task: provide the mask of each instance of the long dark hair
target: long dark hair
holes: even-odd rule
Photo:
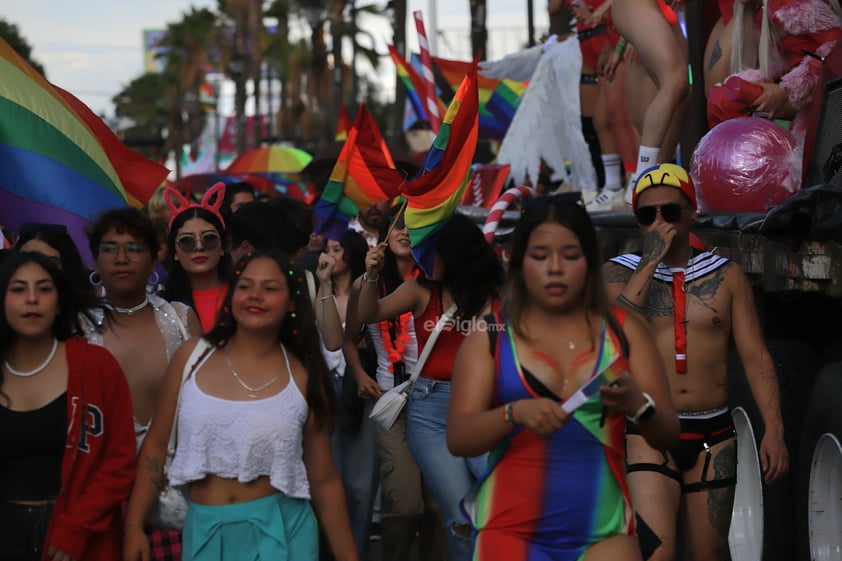
[[[512,234],[509,250],[509,259],[502,294],[502,306],[508,321],[519,336],[527,338],[522,320],[527,307],[528,297],[526,286],[523,277],[523,263],[530,236],[536,227],[545,223],[553,223],[558,224],[572,231],[577,237],[581,245],[586,261],[586,279],[584,287],[583,302],[585,309],[605,319],[620,341],[623,349],[627,348],[627,341],[623,331],[612,310],[612,302],[605,288],[602,271],[602,260],[595,228],[585,208],[578,204],[567,200],[550,197],[529,206],[523,213]],[[590,325],[590,313],[587,319]]]
[[[10,282],[13,276],[19,268],[30,263],[34,263],[42,268],[47,272],[56,288],[58,297],[58,312],[51,329],[53,336],[61,342],[71,337],[82,333],[79,316],[89,307],[94,304],[93,293],[80,291],[69,279],[65,273],[49,258],[39,252],[13,252],[5,258],[0,266],[0,294],[2,294],[4,305]],[[6,359],[17,333],[11,326],[3,312],[0,316],[0,360]],[[2,386],[3,378],[2,370],[0,370],[0,386]],[[8,400],[8,395],[0,394]]]
[[[90,272],[84,264],[77,246],[66,230],[66,226],[59,224],[26,224],[21,228],[21,232],[14,246],[15,251],[21,251],[21,247],[31,240],[38,240],[45,243],[57,251],[60,255],[61,267],[65,275],[79,291],[92,291],[89,279]]]
[[[192,307],[196,306],[193,300],[191,282],[180,261],[174,259],[176,248],[176,239],[179,228],[183,226],[185,222],[193,218],[199,218],[208,222],[216,229],[223,243],[225,239],[226,232],[224,227],[217,216],[208,210],[193,207],[186,210],[176,216],[170,227],[167,239],[169,267],[163,295],[168,301],[179,301]],[[231,257],[226,250],[220,258],[217,268],[218,275],[224,281],[228,280],[228,274],[231,269]]]
[[[313,413],[318,426],[332,426],[334,418],[333,392],[329,372],[321,351],[318,333],[306,283],[303,272],[294,268],[289,257],[278,249],[257,250],[243,257],[236,265],[223,306],[218,315],[215,325],[204,337],[218,348],[224,347],[237,330],[237,323],[232,312],[232,301],[239,276],[254,259],[265,258],[273,260],[286,278],[291,300],[294,304],[294,311],[284,318],[278,334],[278,341],[282,344],[301,361],[308,375],[306,396],[309,408]]]
[[[347,264],[351,273],[351,282],[360,276],[365,272],[365,259],[368,249],[368,245],[364,237],[359,233],[350,229],[340,241],[340,245],[344,251],[343,259]]]
[[[488,303],[497,297],[503,278],[503,270],[502,265],[493,248],[486,241],[477,225],[467,216],[457,213],[448,219],[447,223],[442,227],[435,245],[436,251],[444,266],[443,277],[440,285],[449,291],[457,305],[459,318],[470,318],[478,315]],[[418,279],[419,284],[431,289],[436,283],[420,275]]]
[[[381,297],[391,293],[399,287],[404,281],[399,271],[397,258],[390,248],[387,235],[391,229],[391,225],[401,216],[403,210],[402,206],[396,206],[391,208],[388,214],[388,219],[380,225],[378,243],[387,242],[384,255],[383,267],[380,273],[383,280],[381,284],[385,290],[378,295]]]

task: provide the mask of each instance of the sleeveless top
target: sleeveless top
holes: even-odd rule
[[[462,505],[473,517],[478,531],[474,559],[495,558],[519,561],[536,558],[569,561],[580,560],[589,546],[611,536],[634,533],[634,519],[630,495],[624,474],[624,434],[626,423],[624,415],[613,414],[603,418],[603,409],[597,392],[575,411],[569,423],[554,433],[544,436],[520,427],[490,453],[488,471]],[[557,397],[521,367],[511,327],[507,325],[505,331],[499,333],[495,356],[497,367],[495,397],[500,404],[531,397]],[[620,354],[620,342],[608,328],[602,356],[596,362],[601,365],[608,364]]]
[[[199,480],[210,474],[245,482],[253,481],[261,476],[269,476],[272,486],[291,498],[310,499],[310,490],[303,458],[303,431],[309,412],[306,400],[292,378],[280,393],[266,398],[244,401],[227,400],[206,394],[197,385],[193,374],[185,382],[181,390],[177,426],[177,447],[168,476],[172,485],[182,485]]]
[[[460,346],[465,337],[465,333],[458,329],[460,319],[456,318],[456,325],[445,326],[428,357],[420,375],[425,378],[450,382],[452,375],[452,371],[455,357]],[[433,284],[431,288],[431,295],[427,306],[423,313],[414,318],[414,322],[418,353],[422,351],[435,327],[438,320],[444,312],[442,302],[440,286]]]
[[[366,325],[377,355],[377,364],[376,379],[381,390],[386,391],[394,387],[394,373],[389,367],[390,365],[388,351],[384,348],[384,341],[378,323],[375,323]],[[406,345],[402,357],[405,367],[406,374],[411,375],[414,371],[418,355],[418,343],[416,339],[414,320],[409,322],[408,329],[409,341]]]

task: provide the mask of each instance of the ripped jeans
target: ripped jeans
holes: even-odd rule
[[[459,536],[452,527],[466,525],[470,528],[470,523],[460,510],[460,502],[483,473],[487,463],[487,454],[472,458],[457,457],[451,454],[446,445],[446,427],[451,391],[450,383],[419,377],[410,393],[406,411],[407,439],[410,452],[440,509],[446,528],[451,561],[470,561],[472,554],[472,539],[470,530]]]

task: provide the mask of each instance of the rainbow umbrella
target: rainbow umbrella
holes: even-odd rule
[[[302,150],[287,146],[273,145],[247,151],[236,158],[224,172],[229,174],[238,173],[298,173],[313,159],[310,154]]]
[[[101,211],[131,205],[139,208],[168,174],[167,169],[141,156],[123,145],[104,123],[78,99],[51,84],[30,66],[4,41],[0,39],[0,167],[0,224],[16,231],[25,222],[44,222],[65,224],[87,263],[92,263],[84,230],[90,220]]]

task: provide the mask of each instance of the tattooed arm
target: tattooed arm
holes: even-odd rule
[[[653,300],[652,280],[657,267],[669,249],[675,234],[675,229],[671,224],[667,224],[665,228],[653,227],[643,233],[643,251],[637,269],[633,272],[619,265],[610,262],[604,266],[603,270],[608,291],[613,296],[623,305],[642,314],[651,316],[655,310],[651,309],[657,297]],[[657,308],[664,307],[670,314],[672,309],[668,302],[666,306],[654,306]]]
[[[765,431],[759,450],[761,467],[765,475],[766,482],[770,483],[782,476],[788,471],[788,454],[784,439],[784,430],[781,411],[779,384],[773,361],[765,344],[759,319],[756,312],[752,290],[747,278],[739,267],[731,266],[726,274],[726,286],[730,288],[732,296],[732,323],[734,340],[745,370],[746,378],[765,425]]]

